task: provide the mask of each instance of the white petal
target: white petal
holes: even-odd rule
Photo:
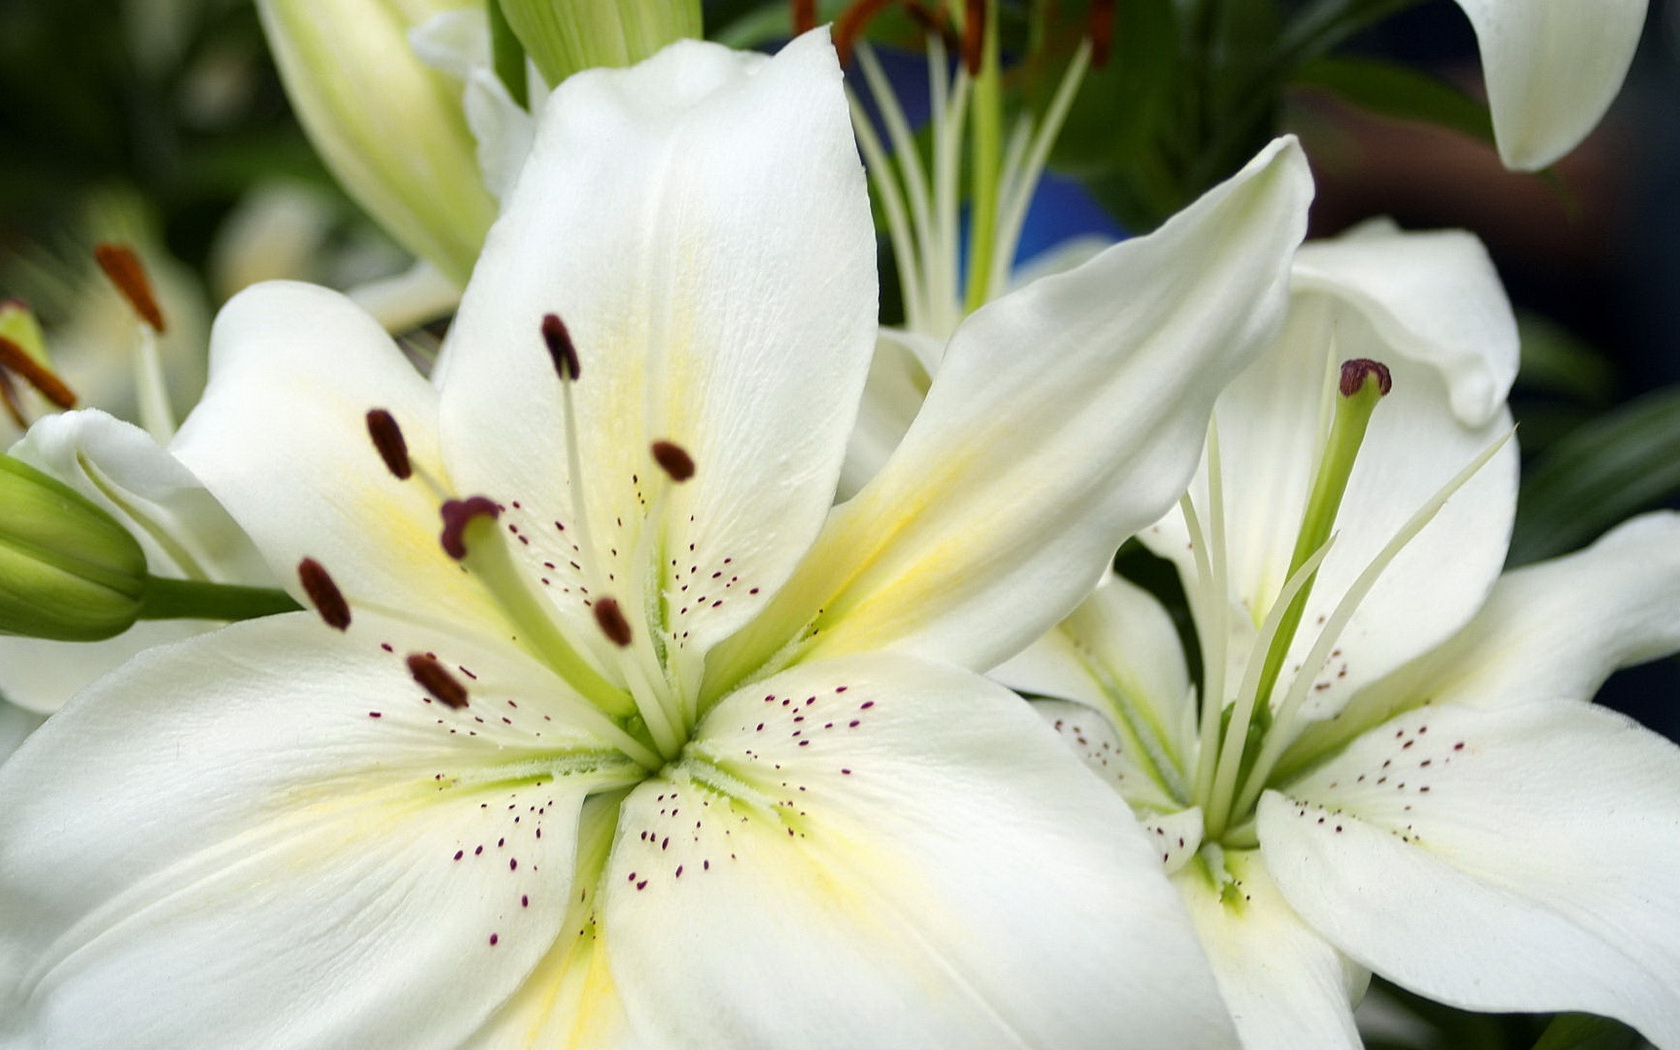
[[[212,336],[212,378],[205,395],[175,439],[177,454],[250,534],[278,578],[301,598],[296,567],[304,556],[322,562],[346,597],[426,617],[484,623],[498,619],[481,592],[440,547],[440,500],[419,477],[399,482],[387,469],[367,433],[366,412],[377,407],[390,411],[401,427],[411,459],[447,486],[436,444],[436,395],[375,321],[339,294],[305,284],[269,283],[241,292],[219,314]]]
[[[560,565],[577,557],[621,589],[633,587],[638,549],[664,550],[648,593],[664,592],[674,635],[699,650],[752,615],[808,547],[830,505],[874,339],[876,300],[873,228],[833,51],[822,31],[797,39],[773,60],[686,40],[630,70],[591,70],[568,79],[547,101],[534,150],[474,275],[438,369],[450,466],[460,484],[504,502],[518,500],[540,514],[530,553]],[[562,390],[539,330],[546,313],[556,313],[568,327],[581,363],[573,428],[583,479],[568,478]],[[654,441],[672,441],[691,454],[694,479],[673,487],[649,453]],[[576,534],[574,495],[581,490],[596,550],[578,557],[551,522],[561,520]],[[650,544],[641,536],[644,517],[656,531]],[[567,614],[587,618],[580,601]]]
[[[1132,1047],[1211,1047],[1232,1045],[1209,974],[1159,864],[1118,795],[1078,766],[1024,703],[982,678],[904,658],[874,655],[804,665],[731,696],[708,714],[686,759],[628,799],[609,878],[605,916],[610,958],[633,1017],[647,1021],[655,1045],[849,1047],[1104,1046],[1121,1037]]]
[[[1665,512],[1641,516],[1623,524],[1583,551],[1505,574],[1474,621],[1437,654],[1431,654],[1428,678],[1421,687],[1440,700],[1491,708],[1551,697],[1590,699],[1611,671],[1680,651],[1680,514]]]
[[[1629,520],[1583,551],[1504,574],[1476,618],[1448,642],[1362,691],[1335,721],[1312,725],[1285,765],[1294,768],[1426,699],[1490,710],[1545,699],[1590,700],[1611,672],[1680,650],[1680,515],[1661,511]]]
[[[1680,1045],[1680,811],[1680,749],[1618,714],[1574,702],[1547,702],[1483,712],[1450,705],[1424,707],[1380,726],[1300,782],[1262,796],[1258,825],[1265,860],[1283,894],[1306,921],[1349,956],[1404,987],[1451,1006],[1490,1011],[1584,1011],[1627,1021],[1659,1045]]]
[[[1598,0],[1589,4],[1575,0],[1459,0],[1477,35],[1500,157],[1510,169],[1531,171],[1546,167],[1571,150],[1593,129],[1619,90],[1632,59],[1645,18],[1648,0]]]
[[[1174,878],[1213,966],[1223,999],[1236,1025],[1245,1050],[1295,1050],[1302,1047],[1357,1050],[1363,1045],[1355,1028],[1351,1006],[1364,990],[1370,974],[1332,947],[1302,921],[1278,891],[1257,852],[1233,851],[1222,853],[1224,872],[1216,871],[1205,858],[1188,865]]]
[[[894,457],[862,493],[838,509],[781,610],[783,622],[816,615],[817,647],[829,653],[891,646],[975,667],[989,666],[1019,650],[1063,616],[1091,589],[1122,539],[1168,506],[1189,478],[1213,397],[1267,337],[1282,308],[1285,268],[1301,233],[1310,184],[1301,152],[1292,140],[1281,140],[1152,235],[1118,244],[1075,271],[1044,279],[981,308],[959,327],[918,418]]]
[[[44,715],[58,710],[76,693],[148,647],[180,640],[222,625],[218,622],[182,620],[142,621],[116,637],[98,642],[66,642],[0,635],[0,698],[31,712]]]
[[[1491,422],[1501,409],[1518,369],[1519,341],[1515,318],[1497,273],[1481,242],[1472,234],[1457,230],[1404,232],[1382,220],[1372,220],[1334,239],[1307,242],[1296,256],[1291,285],[1299,292],[1316,291],[1335,298],[1363,316],[1389,346],[1413,360],[1431,365],[1445,376],[1453,409],[1463,424],[1474,428]]]
[[[929,385],[929,373],[925,362],[936,357],[943,344],[916,333],[885,328],[880,331],[858,412],[836,494],[839,499],[850,499],[880,470],[898,446],[921,407]]]
[[[1233,655],[1240,656],[1288,578],[1291,556],[1326,435],[1341,361],[1366,357],[1389,366],[1394,388],[1376,407],[1335,522],[1336,544],[1321,567],[1285,666],[1286,677],[1295,674],[1352,584],[1416,511],[1511,426],[1502,404],[1517,346],[1514,320],[1483,252],[1463,235],[1366,234],[1302,251],[1287,327],[1263,357],[1220,396],[1216,412],[1221,448],[1229,573],[1236,609]],[[1517,449],[1509,444],[1456,494],[1389,566],[1359,606],[1324,666],[1306,670],[1316,678],[1302,711],[1310,718],[1328,718],[1368,684],[1445,640],[1466,623],[1485,600],[1503,562],[1515,505]],[[1194,579],[1195,567],[1183,518],[1176,512],[1141,536],[1154,551],[1176,562],[1186,579]],[[1191,491],[1204,524],[1211,517],[1206,457]]]
[[[517,985],[552,944],[567,906],[579,804],[585,793],[624,779],[623,760],[586,734],[541,716],[555,680],[517,659],[476,652],[471,704],[458,712],[425,703],[398,655],[334,633],[304,614],[249,622],[141,657],[57,714],[0,770],[0,893],[9,911],[0,935],[0,1042],[42,1048],[95,1046],[457,1046]]]

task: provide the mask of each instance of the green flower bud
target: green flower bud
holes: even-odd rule
[[[623,67],[637,63],[678,39],[702,36],[701,0],[504,0],[499,0],[504,16],[547,83],[557,84],[574,72],[598,66]]]
[[[408,32],[441,12],[472,5],[461,0],[258,0],[263,26],[290,100],[313,145],[346,191],[400,244],[464,285],[497,209],[484,185],[458,81],[423,64],[411,48]]]
[[[136,540],[108,513],[66,485],[13,457],[0,456],[0,633],[70,641],[92,641],[112,637],[128,629],[139,616],[147,581],[146,556]]]

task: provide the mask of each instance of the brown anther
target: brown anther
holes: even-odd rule
[[[447,500],[439,510],[444,524],[440,537],[443,548],[450,557],[458,561],[465,559],[467,552],[464,533],[473,520],[480,517],[487,517],[493,520],[499,516],[500,508],[494,501],[482,496],[474,496],[464,500]]]
[[[128,302],[137,315],[157,333],[165,332],[165,323],[145,270],[137,255],[129,246],[115,243],[102,243],[95,246],[94,252],[96,261],[107,277]]]
[[[343,595],[324,567],[316,560],[306,557],[299,562],[297,570],[300,581],[307,596],[321,618],[327,625],[340,631],[346,631],[351,622],[351,610]]]
[[[1101,69],[1106,66],[1111,52],[1115,14],[1115,0],[1092,0],[1088,18],[1088,32],[1091,42],[1091,64],[1094,69]]]
[[[1351,397],[1360,392],[1366,385],[1369,378],[1375,378],[1379,385],[1379,394],[1385,396],[1392,390],[1392,378],[1389,369],[1381,363],[1367,359],[1354,359],[1341,363],[1339,387],[1342,396]]]
[[[389,471],[399,480],[406,480],[412,476],[413,471],[405,441],[399,425],[388,410],[375,408],[366,413],[366,424],[372,442]]]
[[[452,675],[448,672],[436,658],[423,653],[412,653],[405,658],[408,669],[415,682],[434,698],[449,708],[458,709],[467,707],[469,698],[467,689]]]
[[[544,316],[541,326],[541,332],[557,373],[563,381],[577,381],[581,373],[580,362],[568,330],[557,314],[549,313]]]
[[[690,455],[680,446],[672,442],[661,440],[652,443],[651,449],[653,457],[662,469],[676,482],[683,482],[691,478],[695,472],[695,465]]]
[[[18,344],[6,337],[0,335],[0,368],[21,377],[57,407],[65,409],[74,408],[77,403],[76,395],[55,373],[31,356]]]
[[[624,616],[616,600],[610,597],[600,597],[593,604],[593,612],[598,625],[609,640],[621,648],[629,646],[632,640],[631,626]]]
[[[963,32],[962,51],[965,68],[970,76],[978,76],[982,67],[984,38],[986,15],[986,0],[966,0]]]
[[[840,13],[833,25],[833,41],[842,67],[850,63],[852,51],[857,41],[861,38],[868,23],[882,10],[890,5],[893,0],[857,0]]]
[[[800,35],[814,28],[816,24],[817,14],[815,0],[792,0],[790,7],[790,15],[792,31],[795,36]]]

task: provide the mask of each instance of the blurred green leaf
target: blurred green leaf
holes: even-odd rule
[[[1614,367],[1593,347],[1556,323],[1530,311],[1519,311],[1517,316],[1522,352],[1518,382],[1531,391],[1558,394],[1587,405],[1605,407],[1613,400],[1616,378]]]
[[[1494,136],[1487,106],[1448,83],[1416,69],[1382,60],[1354,57],[1324,57],[1305,62],[1292,77],[1294,85],[1322,90],[1360,108],[1387,117],[1436,124],[1492,145]]]
[[[1632,1050],[1644,1044],[1642,1038],[1633,1030],[1617,1021],[1586,1014],[1571,1013],[1558,1015],[1535,1044],[1533,1050]]]
[[[1538,460],[1521,490],[1509,563],[1517,565],[1560,554],[1586,543],[1623,518],[1680,494],[1680,385],[1654,392],[1594,419],[1563,438]]]

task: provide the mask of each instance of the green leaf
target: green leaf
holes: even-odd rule
[[[1382,116],[1436,124],[1491,145],[1494,141],[1491,120],[1487,106],[1449,83],[1409,67],[1376,59],[1347,57],[1316,58],[1302,65],[1291,78],[1294,85],[1326,91],[1356,106]]]
[[[1535,1044],[1533,1050],[1632,1050],[1644,1044],[1641,1037],[1632,1029],[1616,1021],[1587,1014],[1565,1013],[1557,1016]]]
[[[1607,406],[1615,395],[1615,369],[1594,347],[1573,335],[1556,323],[1530,311],[1518,310],[1517,316],[1522,354],[1518,382],[1527,390],[1562,395],[1580,403],[1597,407]]]
[[[1558,441],[1536,464],[1521,490],[1509,564],[1518,565],[1559,554],[1580,546],[1623,518],[1680,494],[1680,386],[1667,387],[1600,416]]]
[[[1110,54],[1105,66],[1087,73],[1049,160],[1055,169],[1080,177],[1098,177],[1137,162],[1139,152],[1150,152],[1152,140],[1165,131],[1179,73],[1179,30],[1172,0],[1138,0],[1116,5]],[[1047,47],[1027,87],[1030,104],[1041,113],[1055,92],[1061,69],[1060,48]],[[1082,35],[1086,4],[1070,4],[1059,22],[1082,30],[1068,38],[1073,43]]]

